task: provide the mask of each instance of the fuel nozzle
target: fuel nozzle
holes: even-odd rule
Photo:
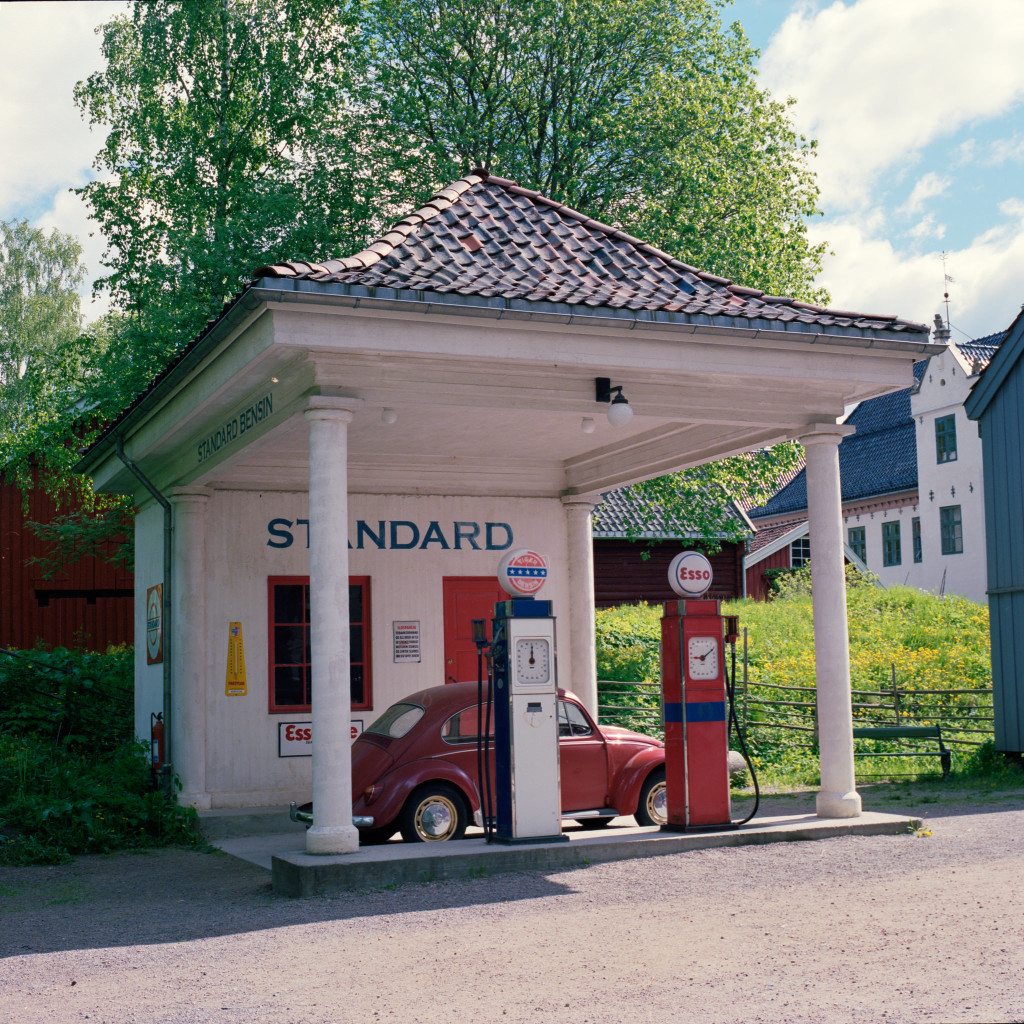
[[[726,644],[735,645],[739,637],[739,619],[738,615],[727,615],[723,617],[725,640]]]

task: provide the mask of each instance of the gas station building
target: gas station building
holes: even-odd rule
[[[836,424],[847,405],[911,384],[913,362],[933,352],[926,327],[896,318],[831,310],[759,292],[700,271],[624,233],[501,178],[477,170],[452,184],[357,255],[320,264],[294,263],[257,269],[252,281],[113,424],[78,464],[101,492],[130,494],[136,504],[136,727],[147,738],[152,714],[163,711],[170,726],[168,758],[183,787],[178,800],[199,808],[256,806],[314,799],[317,820],[307,834],[308,852],[347,853],[359,844],[351,819],[350,737],[397,699],[431,685],[477,678],[469,620],[489,617],[501,593],[494,574],[504,553],[523,546],[545,553],[552,570],[545,592],[557,619],[557,680],[596,706],[591,512],[603,491],[795,437],[807,447],[822,777],[818,814],[849,818],[861,812],[854,781],[837,447],[849,429]]]

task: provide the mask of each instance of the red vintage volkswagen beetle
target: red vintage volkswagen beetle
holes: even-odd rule
[[[477,774],[477,684],[473,682],[438,686],[415,693],[392,705],[358,737],[352,748],[353,812],[362,843],[382,843],[399,831],[407,842],[442,841],[462,838],[470,821],[482,824]],[[562,816],[595,827],[621,815],[633,815],[640,825],[659,825],[665,822],[665,756],[662,742],[620,727],[597,725],[575,695],[560,689],[558,706]]]

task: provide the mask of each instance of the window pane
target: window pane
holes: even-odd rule
[[[295,665],[301,665],[306,661],[303,642],[304,636],[304,627],[300,625],[294,626],[276,626],[274,630],[274,660],[276,664]]]
[[[935,419],[937,461],[941,463],[955,461],[957,457],[957,448],[955,418],[954,414]]]
[[[355,584],[349,585],[349,602],[350,610],[349,612],[350,622],[355,623],[363,623],[363,589],[361,585]]]
[[[865,527],[851,527],[848,534],[849,544],[852,549],[862,561],[866,561],[866,532]]]
[[[899,522],[882,523],[883,565],[888,566],[901,565],[901,559],[900,526]]]
[[[298,706],[307,703],[304,690],[304,669],[300,666],[277,666],[274,673],[275,705]]]
[[[303,592],[305,588],[300,584],[293,585],[287,584],[274,586],[274,621],[280,623],[299,623],[304,621],[304,611],[305,605]]]
[[[913,559],[915,563],[921,563],[923,558],[922,551],[922,543],[920,517],[912,517],[912,524]]]
[[[351,704],[365,704],[364,670],[362,665],[356,665],[354,664],[350,666],[350,682]]]
[[[363,630],[361,625],[350,625],[350,660],[355,663],[360,663],[364,661],[363,646]]]
[[[961,512],[961,506],[940,507],[941,550],[943,555],[961,553],[963,548]]]

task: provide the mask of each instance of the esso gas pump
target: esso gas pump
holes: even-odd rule
[[[719,601],[700,599],[713,582],[710,561],[699,552],[689,551],[676,555],[669,567],[669,583],[681,600],[666,602],[662,622],[662,677],[665,735],[667,822],[662,829],[678,832],[690,828],[735,827],[731,822],[723,619]]]
[[[534,597],[548,577],[547,559],[532,550],[520,549],[508,553],[499,564],[498,581],[511,599],[496,603],[492,631],[492,690],[495,719],[495,841],[507,844],[568,841],[561,831],[555,624],[550,602]]]

